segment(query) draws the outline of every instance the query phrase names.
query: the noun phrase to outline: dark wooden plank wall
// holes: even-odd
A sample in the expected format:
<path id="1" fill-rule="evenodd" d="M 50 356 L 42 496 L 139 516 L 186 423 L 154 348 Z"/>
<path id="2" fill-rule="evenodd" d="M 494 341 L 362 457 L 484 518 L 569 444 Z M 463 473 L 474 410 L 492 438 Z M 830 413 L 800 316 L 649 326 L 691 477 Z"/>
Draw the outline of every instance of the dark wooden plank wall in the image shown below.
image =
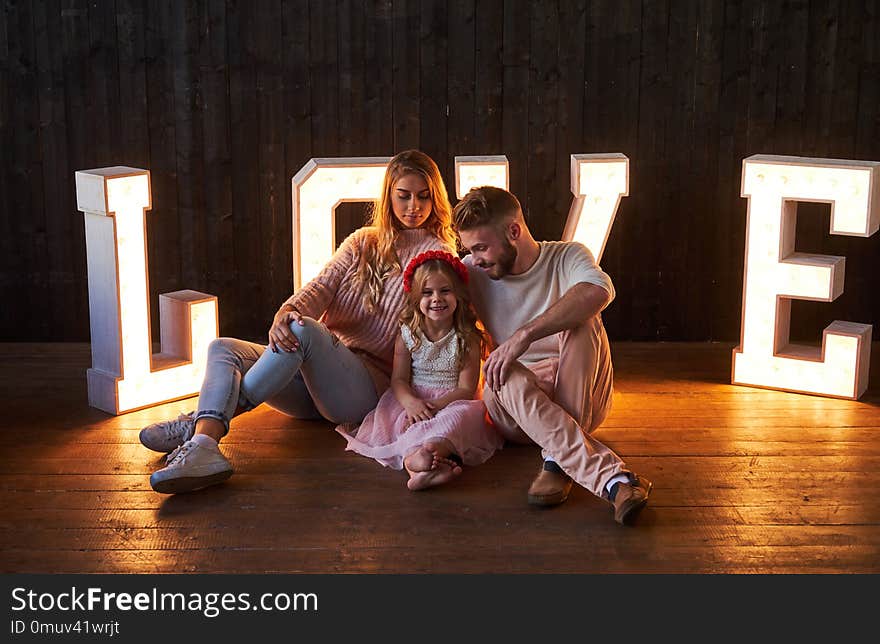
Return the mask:
<path id="1" fill-rule="evenodd" d="M 74 171 L 123 163 L 152 170 L 154 207 L 148 226 L 152 294 L 187 287 L 219 295 L 222 334 L 258 338 L 291 285 L 290 178 L 310 157 L 391 155 L 406 147 L 420 147 L 437 159 L 452 192 L 455 155 L 506 154 L 511 162 L 512 189 L 520 196 L 538 238 L 559 238 L 569 203 L 568 159 L 571 153 L 622 152 L 631 158 L 631 195 L 622 204 L 602 262 L 618 285 L 618 298 L 605 317 L 613 339 L 735 341 L 739 333 L 746 204 L 739 196 L 742 158 L 763 153 L 880 160 L 880 4 L 874 0 L 701 1 L 623 0 L 532 3 L 506 0 L 298 0 L 249 4 L 230 1 L 120 0 L 109 2 L 3 0 L 0 15 L 0 267 L 2 340 L 87 340 L 89 331 L 82 215 L 75 208 Z M 799 219 L 799 249 L 847 256 L 845 295 L 833 304 L 794 303 L 794 336 L 815 339 L 832 318 L 872 323 L 879 319 L 880 235 L 870 239 L 828 236 L 828 207 L 811 205 Z M 363 210 L 348 207 L 341 228 L 357 226 Z"/>

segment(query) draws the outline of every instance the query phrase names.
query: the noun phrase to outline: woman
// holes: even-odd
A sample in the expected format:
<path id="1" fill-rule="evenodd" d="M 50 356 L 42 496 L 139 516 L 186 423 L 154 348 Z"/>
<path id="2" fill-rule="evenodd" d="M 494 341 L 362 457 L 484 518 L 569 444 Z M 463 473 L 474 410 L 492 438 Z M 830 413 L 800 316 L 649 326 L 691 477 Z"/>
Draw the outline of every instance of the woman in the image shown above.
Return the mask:
<path id="1" fill-rule="evenodd" d="M 234 469 L 219 449 L 218 442 L 227 433 L 232 418 L 263 403 L 298 419 L 326 419 L 334 423 L 359 423 L 376 404 L 389 384 L 398 318 L 404 301 L 402 270 L 414 256 L 431 249 L 455 251 L 455 239 L 451 224 L 451 206 L 437 164 L 425 154 L 411 149 L 395 156 L 389 163 L 370 224 L 349 235 L 319 275 L 294 294 L 278 309 L 268 333 L 268 346 L 231 338 L 218 338 L 209 346 L 207 367 L 196 412 L 151 425 L 141 431 L 140 440 L 147 448 L 169 453 L 166 466 L 151 475 L 151 487 L 159 493 L 176 493 L 196 490 L 229 479 Z"/>

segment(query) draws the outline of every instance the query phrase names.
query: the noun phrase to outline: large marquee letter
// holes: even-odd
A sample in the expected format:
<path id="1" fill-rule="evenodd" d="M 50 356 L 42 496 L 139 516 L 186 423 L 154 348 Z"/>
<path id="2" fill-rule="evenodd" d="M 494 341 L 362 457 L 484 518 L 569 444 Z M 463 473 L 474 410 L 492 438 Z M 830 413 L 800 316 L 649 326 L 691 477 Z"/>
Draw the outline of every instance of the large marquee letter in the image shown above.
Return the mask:
<path id="1" fill-rule="evenodd" d="M 574 196 L 563 234 L 563 241 L 577 241 L 584 244 L 593 254 L 598 264 L 601 260 L 610 231 L 622 197 L 629 195 L 629 160 L 625 155 L 617 153 L 606 153 L 602 154 L 583 154 L 571 155 L 571 190 Z"/>
<path id="2" fill-rule="evenodd" d="M 145 218 L 145 211 L 152 208 L 149 171 L 127 167 L 109 167 L 75 172 L 78 209 L 84 212 L 87 250 L 92 366 L 87 372 L 89 404 L 113 415 L 197 394 L 204 376 L 208 346 L 218 333 L 217 297 L 189 290 L 159 295 L 161 353 L 152 355 L 150 325 Z"/>
<path id="3" fill-rule="evenodd" d="M 824 330 L 821 347 L 790 344 L 789 330 L 792 298 L 831 302 L 843 292 L 845 257 L 794 252 L 798 200 L 831 203 L 831 234 L 867 237 L 877 231 L 880 217 L 880 163 L 761 155 L 755 155 L 743 160 L 742 196 L 748 198 L 748 219 L 746 240 L 741 343 L 733 352 L 732 383 L 852 399 L 858 399 L 867 388 L 872 326 L 836 320 Z"/>
<path id="4" fill-rule="evenodd" d="M 505 155 L 492 155 L 490 156 L 455 156 L 455 173 L 456 195 L 459 200 L 474 187 L 491 186 L 509 190 L 509 164 Z"/>
<path id="5" fill-rule="evenodd" d="M 293 277 L 296 290 L 316 276 L 332 256 L 337 246 L 335 235 L 335 209 L 341 202 L 364 201 L 373 201 L 380 192 L 389 157 L 369 157 L 365 158 L 317 158 L 309 160 L 292 180 Z"/>

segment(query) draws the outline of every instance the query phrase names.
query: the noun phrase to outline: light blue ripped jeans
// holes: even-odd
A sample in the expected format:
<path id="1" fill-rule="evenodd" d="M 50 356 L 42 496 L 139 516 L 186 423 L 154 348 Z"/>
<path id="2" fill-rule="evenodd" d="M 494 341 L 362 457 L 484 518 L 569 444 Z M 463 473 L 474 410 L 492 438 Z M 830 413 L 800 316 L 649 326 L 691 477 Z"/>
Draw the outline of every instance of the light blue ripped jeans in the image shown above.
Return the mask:
<path id="1" fill-rule="evenodd" d="M 264 345 L 233 338 L 218 338 L 209 345 L 206 374 L 201 389 L 195 418 L 208 417 L 220 420 L 228 432 L 230 420 L 238 407 L 249 410 L 264 402 L 276 409 L 297 419 L 326 419 L 336 423 L 358 423 L 379 403 L 374 382 L 362 361 L 332 334 L 324 324 L 303 316 L 304 326 L 294 322 L 289 326 L 300 342 L 297 351 L 273 353 Z"/>

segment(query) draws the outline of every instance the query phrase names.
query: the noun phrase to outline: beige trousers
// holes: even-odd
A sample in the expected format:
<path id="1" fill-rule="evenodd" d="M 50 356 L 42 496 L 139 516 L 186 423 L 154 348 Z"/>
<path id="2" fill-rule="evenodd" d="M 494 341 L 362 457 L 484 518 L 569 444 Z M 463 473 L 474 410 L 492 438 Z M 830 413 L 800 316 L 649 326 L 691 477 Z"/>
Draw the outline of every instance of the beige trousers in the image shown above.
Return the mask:
<path id="1" fill-rule="evenodd" d="M 559 359 L 550 359 L 527 366 L 517 362 L 503 385 L 497 390 L 484 389 L 483 398 L 491 420 L 506 439 L 517 442 L 533 442 L 541 446 L 543 455 L 551 458 L 576 482 L 598 496 L 605 498 L 604 486 L 613 477 L 627 470 L 622 461 L 613 451 L 589 434 L 603 422 L 611 406 L 613 385 L 613 373 L 609 343 L 601 318 L 597 315 L 579 327 L 559 333 Z"/>

